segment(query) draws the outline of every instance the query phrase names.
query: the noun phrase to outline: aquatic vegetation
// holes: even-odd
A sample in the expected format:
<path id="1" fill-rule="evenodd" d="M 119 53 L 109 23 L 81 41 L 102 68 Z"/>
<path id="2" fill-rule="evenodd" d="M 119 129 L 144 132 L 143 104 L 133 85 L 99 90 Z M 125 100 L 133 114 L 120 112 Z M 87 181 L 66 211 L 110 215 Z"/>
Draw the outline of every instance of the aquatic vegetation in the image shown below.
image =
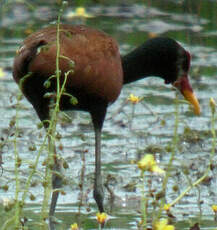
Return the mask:
<path id="1" fill-rule="evenodd" d="M 172 225 L 168 224 L 168 220 L 166 219 L 162 219 L 158 221 L 154 224 L 153 230 L 175 230 L 175 227 Z"/>
<path id="2" fill-rule="evenodd" d="M 71 18 L 69 19 L 78 17 L 85 18 L 90 18 L 95 17 L 91 14 L 87 13 L 85 8 L 83 7 L 76 7 L 74 11 L 70 11 L 64 16 L 67 18 Z"/>
<path id="3" fill-rule="evenodd" d="M 132 104 L 136 104 L 142 99 L 140 97 L 136 96 L 135 95 L 131 93 L 128 98 L 127 101 L 131 102 Z"/>
<path id="4" fill-rule="evenodd" d="M 71 225 L 71 230 L 79 230 L 78 225 L 79 224 L 75 223 Z"/>
<path id="5" fill-rule="evenodd" d="M 215 214 L 217 211 L 217 205 L 212 205 L 212 209 Z"/>
<path id="6" fill-rule="evenodd" d="M 2 68 L 0 68 L 0 78 L 3 78 L 6 74 Z"/>
<path id="7" fill-rule="evenodd" d="M 108 217 L 107 214 L 103 212 L 104 213 L 99 213 L 99 211 L 96 215 L 97 221 L 100 225 L 104 225 Z"/>
<path id="8" fill-rule="evenodd" d="M 127 89 L 122 98 L 124 106 L 114 105 L 113 109 L 114 113 L 108 118 L 110 122 L 115 124 L 114 129 L 110 131 L 108 126 L 104 138 L 110 137 L 110 141 L 115 144 L 110 148 L 105 148 L 104 157 L 108 155 L 114 157 L 115 160 L 107 159 L 102 163 L 106 173 L 112 173 L 115 178 L 105 186 L 108 212 L 116 216 L 108 221 L 106 214 L 98 214 L 100 221 L 96 222 L 94 206 L 91 200 L 91 183 L 93 176 L 91 172 L 92 162 L 89 158 L 92 152 L 87 150 L 92 147 L 91 142 L 86 145 L 82 144 L 77 148 L 70 142 L 68 137 L 75 126 L 67 128 L 62 120 L 58 123 L 64 130 L 63 143 L 54 126 L 41 142 L 43 132 L 34 127 L 27 133 L 25 128 L 29 125 L 26 111 L 28 109 L 20 94 L 15 98 L 15 89 L 10 90 L 12 104 L 10 108 L 14 113 L 6 132 L 5 125 L 1 123 L 0 160 L 3 175 L 0 188 L 3 194 L 14 190 L 14 199 L 9 198 L 0 199 L 0 211 L 3 223 L 0 230 L 13 228 L 15 224 L 26 229 L 47 229 L 48 204 L 51 188 L 52 156 L 46 156 L 42 163 L 40 159 L 44 157 L 47 150 L 47 139 L 53 137 L 48 151 L 52 151 L 52 143 L 58 142 L 58 149 L 67 153 L 63 163 L 63 169 L 76 167 L 73 172 L 79 178 L 69 183 L 72 175 L 66 173 L 64 190 L 59 192 L 66 195 L 63 199 L 70 200 L 70 212 L 67 206 L 67 212 L 57 216 L 58 227 L 62 229 L 71 229 L 88 228 L 95 229 L 103 223 L 109 229 L 114 229 L 122 224 L 126 229 L 135 228 L 138 220 L 138 228 L 143 230 L 200 229 L 208 228 L 216 230 L 217 210 L 215 201 L 207 203 L 203 196 L 203 189 L 210 190 L 210 197 L 214 195 L 213 186 L 215 185 L 216 167 L 216 98 L 206 99 L 211 96 L 214 89 L 215 81 L 216 70 L 212 65 L 216 66 L 215 49 L 211 48 L 213 40 L 207 39 L 208 33 L 198 34 L 194 39 L 200 38 L 199 43 L 202 47 L 204 41 L 201 36 L 207 40 L 208 48 L 198 47 L 192 41 L 192 35 L 188 33 L 185 39 L 181 31 L 171 32 L 168 33 L 184 43 L 193 52 L 193 66 L 194 70 L 199 66 L 200 72 L 194 73 L 194 83 L 201 92 L 205 87 L 208 95 L 203 94 L 200 99 L 204 108 L 201 120 L 197 119 L 195 125 L 193 117 L 187 112 L 186 105 L 177 100 L 178 109 L 172 106 L 172 96 L 158 85 L 159 90 L 164 92 L 163 98 L 157 98 L 148 87 L 145 98 L 139 92 L 141 86 L 137 86 L 136 94 L 142 96 L 131 95 L 131 88 Z M 125 8 L 120 18 L 119 8 L 109 7 L 109 2 L 105 7 L 93 6 L 90 11 L 109 15 L 116 14 L 120 26 L 125 17 L 126 27 L 141 28 L 140 22 L 146 20 L 148 14 L 148 21 L 162 13 L 167 19 L 174 18 L 182 25 L 182 20 L 191 20 L 188 15 L 183 16 L 178 14 L 175 9 L 172 13 L 158 12 L 153 8 L 146 12 L 139 3 L 132 7 Z M 27 24 L 16 28 L 7 27 L 6 33 L 11 34 L 13 30 L 15 37 L 20 39 L 22 34 L 28 34 L 47 23 L 34 24 L 34 16 Z M 117 39 L 124 39 L 121 49 L 123 53 L 134 46 L 133 34 L 126 30 L 130 34 L 117 35 Z M 88 8 L 84 7 L 70 15 L 71 9 L 77 9 L 73 6 L 64 16 L 74 19 L 79 18 L 89 19 Z M 5 80 L 11 69 L 0 68 L 1 88 L 2 92 L 9 86 Z M 89 122 L 79 123 L 78 128 L 79 135 L 84 139 L 88 137 Z M 8 40 L 5 44 L 10 48 L 6 51 L 0 50 L 3 64 L 5 57 L 4 53 L 10 53 L 19 42 Z M 103 24 L 106 30 L 112 31 L 109 25 L 114 18 L 103 21 L 97 17 L 97 27 Z M 192 217 L 194 213 L 197 223 L 193 224 L 189 215 L 189 203 L 193 198 L 195 203 L 192 209 Z M 198 17 L 194 24 L 203 25 L 204 7 L 202 11 L 198 11 Z M 138 41 L 149 36 L 158 36 L 158 33 L 137 33 Z M 159 105 L 159 109 L 142 108 L 143 102 L 150 105 L 156 101 Z M 43 203 L 41 211 L 37 206 L 37 211 L 32 213 L 29 209 L 29 205 L 33 206 L 39 202 Z M 4 159 L 3 165 L 1 157 L 3 152 L 14 152 L 13 157 Z M 208 212 L 203 207 L 208 207 L 212 221 L 207 221 L 203 214 Z M 77 197 L 69 197 L 66 189 L 74 190 Z M 87 162 L 79 156 L 87 151 Z M 8 162 L 13 164 L 13 170 L 6 168 Z M 94 17 L 87 23 L 96 26 Z M 73 146 L 73 153 L 69 157 L 69 147 Z M 77 163 L 82 165 L 79 172 L 75 165 Z M 40 144 L 34 141 L 40 135 Z M 7 174 L 13 173 L 13 178 L 7 178 Z M 150 83 L 145 82 L 145 86 L 153 87 Z M 6 22 L 2 13 L 2 23 Z M 27 123 L 23 122 L 23 117 L 27 118 Z M 79 157 L 76 162 L 74 152 Z M 141 110 L 151 114 L 147 116 Z M 46 96 L 51 97 L 57 95 L 51 94 Z M 182 210 L 183 204 L 188 207 Z M 173 130 L 172 135 L 167 129 Z M 2 93 L 2 98 L 8 94 Z M 147 119 L 147 126 L 143 123 Z M 213 77 L 209 79 L 206 74 Z M 4 34 L 1 30 L 0 37 Z M 72 102 L 77 102 L 72 97 Z M 49 89 L 49 81 L 46 85 Z M 116 173 L 120 168 L 120 174 Z M 186 22 L 185 28 L 189 27 Z M 9 115 L 5 114 L 6 120 Z M 206 70 L 203 65 L 207 65 Z M 39 129 L 42 124 L 38 124 Z M 118 131 L 122 135 L 117 135 Z M 28 137 L 24 138 L 25 133 Z M 207 222 L 203 223 L 204 218 Z M 207 82 L 204 78 L 208 78 Z M 54 120 L 55 124 L 57 116 Z M 203 125 L 203 129 L 199 128 Z"/>
<path id="9" fill-rule="evenodd" d="M 147 154 L 138 162 L 138 166 L 141 171 L 142 169 L 142 172 L 147 171 L 153 172 L 156 173 L 163 174 L 166 172 L 158 166 L 155 160 L 153 155 L 151 154 Z"/>

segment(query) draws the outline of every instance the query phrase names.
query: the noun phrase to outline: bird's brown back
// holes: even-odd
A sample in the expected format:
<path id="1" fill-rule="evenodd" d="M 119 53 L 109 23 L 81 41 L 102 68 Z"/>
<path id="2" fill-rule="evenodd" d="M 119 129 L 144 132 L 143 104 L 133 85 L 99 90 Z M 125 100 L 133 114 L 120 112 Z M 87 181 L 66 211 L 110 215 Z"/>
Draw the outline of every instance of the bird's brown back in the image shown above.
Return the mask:
<path id="1" fill-rule="evenodd" d="M 73 94 L 78 91 L 75 96 L 81 97 L 92 96 L 108 103 L 110 103 L 116 100 L 122 87 L 123 81 L 123 74 L 120 55 L 116 41 L 109 36 L 102 32 L 94 29 L 83 26 L 60 25 L 60 58 L 59 60 L 62 79 L 66 73 L 72 69 L 71 61 L 75 62 L 74 71 L 75 72 L 68 75 L 66 87 L 68 93 Z M 57 48 L 56 39 L 56 26 L 52 26 L 36 32 L 26 38 L 15 59 L 13 76 L 17 82 L 28 72 L 32 72 L 35 78 L 44 78 L 45 80 L 55 73 L 56 67 L 56 52 Z"/>

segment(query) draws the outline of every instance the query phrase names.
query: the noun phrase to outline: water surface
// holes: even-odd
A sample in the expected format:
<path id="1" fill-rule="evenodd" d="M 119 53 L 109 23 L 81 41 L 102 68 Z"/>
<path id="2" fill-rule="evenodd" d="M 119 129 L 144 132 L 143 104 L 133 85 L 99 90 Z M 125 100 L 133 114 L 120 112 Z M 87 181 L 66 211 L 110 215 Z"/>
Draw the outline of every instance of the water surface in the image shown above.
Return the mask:
<path id="1" fill-rule="evenodd" d="M 166 199 L 168 203 L 175 199 L 183 190 L 203 174 L 208 165 L 210 156 L 212 139 L 210 131 L 211 111 L 209 107 L 209 98 L 212 97 L 217 100 L 216 92 L 217 82 L 217 0 L 205 0 L 177 1 L 173 0 L 155 1 L 129 1 L 104 1 L 97 3 L 88 0 L 85 6 L 88 13 L 95 17 L 89 18 L 69 18 L 69 14 L 79 5 L 69 4 L 62 18 L 63 22 L 71 24 L 84 24 L 101 29 L 111 35 L 119 42 L 121 54 L 125 54 L 152 36 L 169 36 L 179 41 L 192 55 L 191 82 L 201 104 L 202 114 L 198 117 L 194 116 L 188 105 L 183 103 L 179 105 L 180 119 L 178 131 L 179 137 L 178 147 L 174 162 L 174 169 L 168 183 L 168 189 Z M 137 229 L 137 223 L 140 219 L 140 204 L 141 192 L 139 188 L 140 178 L 140 173 L 135 163 L 146 153 L 153 152 L 161 167 L 166 169 L 170 156 L 169 148 L 174 134 L 174 114 L 175 108 L 174 101 L 176 92 L 164 84 L 163 80 L 154 77 L 144 79 L 124 87 L 118 100 L 109 107 L 103 131 L 102 144 L 103 177 L 114 194 L 115 200 L 111 203 L 111 194 L 105 188 L 106 202 L 106 208 L 111 217 L 105 229 Z M 3 164 L 3 173 L 0 179 L 1 188 L 8 186 L 8 190 L 0 189 L 0 198 L 14 198 L 15 187 L 14 176 L 14 151 L 13 140 L 14 128 L 10 126 L 16 113 L 16 108 L 18 88 L 12 79 L 12 72 L 13 58 L 23 39 L 30 33 L 56 20 L 58 9 L 52 1 L 35 1 L 32 6 L 20 3 L 3 5 L 0 12 L 0 67 L 5 75 L 0 78 L 0 123 L 1 143 L 0 147 Z M 94 163 L 94 135 L 89 115 L 85 113 L 77 112 L 71 114 L 72 122 L 61 121 L 57 128 L 62 137 L 57 144 L 59 151 L 70 167 L 64 171 L 66 183 L 64 187 L 65 194 L 59 197 L 56 215 L 60 223 L 58 229 L 68 229 L 71 223 L 78 221 L 84 229 L 97 229 L 95 214 L 97 210 L 92 194 Z M 177 229 L 189 229 L 189 222 L 193 223 L 201 221 L 201 229 L 212 229 L 217 226 L 210 206 L 217 203 L 217 177 L 216 156 L 213 157 L 213 169 L 209 174 L 209 178 L 199 186 L 191 190 L 171 211 L 174 216 Z M 26 99 L 22 99 L 18 115 L 19 119 L 19 137 L 17 141 L 18 148 L 22 163 L 20 170 L 21 182 L 25 182 L 29 173 L 29 164 L 34 161 L 37 151 L 42 143 L 45 130 L 36 128 L 39 121 L 33 109 Z M 44 168 L 42 164 L 46 156 L 46 150 L 40 158 L 38 173 L 34 176 L 30 194 L 34 194 L 36 200 L 27 199 L 26 215 L 31 222 L 37 220 L 41 202 L 43 198 L 41 182 Z M 158 176 L 153 176 L 149 174 L 147 178 L 152 179 L 152 188 L 159 192 L 162 178 Z M 141 102 L 134 106 L 126 101 L 130 93 L 143 98 Z M 83 184 L 83 191 L 78 190 L 81 182 L 82 171 L 84 173 Z M 7 214 L 0 208 L 0 215 L 6 219 Z M 80 207 L 81 196 L 84 204 Z M 79 206 L 81 212 L 79 216 Z"/>

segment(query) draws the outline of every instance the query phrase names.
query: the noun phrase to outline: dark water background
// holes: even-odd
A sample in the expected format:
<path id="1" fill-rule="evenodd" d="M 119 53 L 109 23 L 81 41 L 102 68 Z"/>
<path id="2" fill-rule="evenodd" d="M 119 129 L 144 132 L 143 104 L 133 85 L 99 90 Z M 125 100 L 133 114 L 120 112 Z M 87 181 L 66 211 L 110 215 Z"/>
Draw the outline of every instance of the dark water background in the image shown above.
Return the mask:
<path id="1" fill-rule="evenodd" d="M 101 29 L 111 35 L 119 42 L 121 54 L 125 54 L 152 36 L 158 35 L 169 36 L 179 41 L 192 55 L 191 82 L 201 104 L 202 114 L 198 117 L 194 116 L 187 104 L 180 104 L 179 141 L 178 148 L 173 165 L 174 169 L 168 183 L 168 191 L 166 199 L 168 203 L 175 199 L 184 189 L 201 176 L 206 169 L 209 162 L 212 138 L 210 131 L 211 111 L 209 107 L 210 96 L 217 100 L 216 90 L 217 86 L 217 0 L 176 0 L 122 1 L 69 1 L 69 5 L 63 15 L 62 21 L 71 24 L 84 24 Z M 111 216 L 106 229 L 137 229 L 136 223 L 140 220 L 140 204 L 141 192 L 139 188 L 140 173 L 135 163 L 147 152 L 153 152 L 162 167 L 166 167 L 170 156 L 168 149 L 172 140 L 174 131 L 175 91 L 169 86 L 164 85 L 163 81 L 154 77 L 139 81 L 124 87 L 118 100 L 109 108 L 103 131 L 102 144 L 103 177 L 115 195 L 115 201 L 111 203 L 110 194 L 106 188 L 106 208 Z M 6 198 L 14 198 L 15 185 L 14 178 L 14 148 L 12 143 L 14 130 L 9 125 L 15 115 L 16 96 L 19 89 L 12 79 L 12 70 L 13 58 L 23 39 L 30 33 L 40 28 L 56 21 L 58 9 L 54 1 L 41 1 L 25 1 L 31 4 L 19 3 L 15 1 L 1 1 L 0 18 L 0 66 L 3 70 L 3 75 L 0 79 L 0 148 L 3 164 L 3 173 L 0 178 L 0 201 Z M 81 221 L 81 226 L 85 229 L 97 229 L 95 214 L 97 210 L 92 195 L 92 189 L 94 166 L 94 135 L 88 114 L 79 112 L 71 114 L 72 122 L 61 122 L 58 126 L 58 130 L 62 137 L 58 144 L 61 153 L 69 165 L 69 169 L 65 170 L 66 184 L 64 188 L 66 194 L 58 199 L 57 216 L 60 222 L 60 229 L 66 229 L 75 221 Z M 217 168 L 215 155 L 213 163 L 213 169 L 209 174 L 208 179 L 198 187 L 191 190 L 171 211 L 176 218 L 177 229 L 188 229 L 193 222 L 201 222 L 201 229 L 212 229 L 217 226 L 210 206 L 217 203 Z M 36 128 L 39 121 L 34 111 L 29 103 L 24 98 L 19 113 L 19 129 L 18 148 L 22 163 L 20 170 L 21 180 L 24 184 L 29 173 L 29 164 L 33 161 L 40 146 L 43 140 L 44 130 Z M 27 198 L 26 217 L 35 220 L 40 209 L 40 203 L 42 199 L 42 187 L 40 182 L 43 168 L 42 163 L 46 156 L 46 150 L 40 159 L 39 170 L 33 180 L 36 186 L 31 187 L 30 191 L 36 198 L 35 202 Z M 92 14 L 93 18 L 70 18 L 69 16 L 80 4 L 86 8 L 87 13 Z M 131 92 L 144 99 L 133 108 L 132 104 L 125 102 Z M 160 191 L 161 177 L 148 175 L 153 181 L 153 188 Z M 81 180 L 81 172 L 84 172 L 84 186 L 82 194 L 79 188 L 79 184 Z M 78 212 L 80 195 L 83 194 L 83 205 L 79 216 Z M 7 216 L 0 205 L 0 214 L 2 219 L 6 220 Z M 177 185 L 177 192 L 173 190 Z M 5 186 L 9 189 L 4 191 Z"/>

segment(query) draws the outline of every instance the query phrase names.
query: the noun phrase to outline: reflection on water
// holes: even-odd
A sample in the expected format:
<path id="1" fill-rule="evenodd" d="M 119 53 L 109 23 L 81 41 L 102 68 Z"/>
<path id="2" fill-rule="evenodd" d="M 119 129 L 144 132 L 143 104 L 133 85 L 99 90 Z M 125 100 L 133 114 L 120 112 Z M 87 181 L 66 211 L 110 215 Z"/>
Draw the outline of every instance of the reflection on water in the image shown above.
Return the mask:
<path id="1" fill-rule="evenodd" d="M 104 30 L 118 40 L 123 55 L 150 37 L 160 35 L 173 37 L 183 44 L 192 53 L 191 81 L 201 104 L 202 112 L 201 117 L 196 117 L 190 112 L 187 104 L 180 105 L 180 122 L 178 132 L 180 136 L 180 141 L 174 163 L 174 169 L 168 183 L 167 203 L 171 202 L 190 184 L 200 177 L 205 170 L 209 162 L 209 156 L 211 149 L 210 118 L 209 97 L 217 99 L 215 93 L 217 85 L 217 16 L 216 12 L 217 2 L 213 0 L 171 1 L 148 1 L 144 3 L 128 0 L 127 2 L 121 1 L 112 1 L 99 3 L 89 2 L 85 10 L 90 14 L 95 16 L 91 18 L 68 18 L 68 13 L 74 10 L 74 5 L 70 5 L 63 16 L 63 20 L 68 23 L 82 23 Z M 147 152 L 154 152 L 157 159 L 165 168 L 170 156 L 168 150 L 173 137 L 174 123 L 174 102 L 175 94 L 171 87 L 164 85 L 163 81 L 155 78 L 149 78 L 124 87 L 121 96 L 109 109 L 104 127 L 102 146 L 103 158 L 103 176 L 108 188 L 106 192 L 107 209 L 112 216 L 106 229 L 137 229 L 136 224 L 139 220 L 140 200 L 141 193 L 138 185 L 140 173 L 134 163 Z M 41 3 L 37 7 L 39 1 L 34 1 L 34 6 L 20 3 L 9 5 L 1 8 L 0 33 L 0 119 L 1 141 L 0 150 L 3 155 L 3 174 L 0 178 L 0 197 L 14 197 L 14 149 L 12 141 L 14 131 L 11 125 L 15 113 L 16 97 L 19 90 L 12 79 L 11 69 L 14 55 L 24 37 L 31 32 L 56 20 L 57 9 L 53 2 Z M 80 219 L 85 229 L 97 228 L 94 217 L 96 208 L 92 195 L 92 187 L 94 167 L 94 135 L 88 113 L 72 113 L 72 122 L 62 121 L 57 128 L 62 137 L 58 144 L 59 150 L 70 167 L 64 171 L 66 182 L 64 187 L 65 195 L 58 200 L 57 216 L 65 230 L 76 219 L 82 196 L 83 205 L 81 209 L 82 215 Z M 189 224 L 182 221 L 197 217 L 202 213 L 202 222 L 201 229 L 207 229 L 215 225 L 212 212 L 211 205 L 217 203 L 217 195 L 216 191 L 217 181 L 216 164 L 213 163 L 213 169 L 210 173 L 208 179 L 198 187 L 191 190 L 171 211 L 178 221 L 177 229 L 189 229 Z M 21 175 L 23 184 L 29 173 L 29 165 L 34 159 L 43 139 L 44 131 L 37 128 L 38 118 L 29 103 L 23 98 L 19 114 L 19 129 L 18 148 L 22 160 Z M 35 213 L 41 209 L 37 204 L 43 199 L 41 181 L 43 168 L 42 164 L 46 156 L 46 150 L 40 159 L 39 172 L 34 176 L 30 192 L 36 197 L 35 201 L 28 199 L 27 211 L 30 218 L 35 219 Z M 130 93 L 144 98 L 134 108 L 126 100 Z M 153 188 L 159 189 L 162 178 L 148 176 L 152 181 Z M 83 171 L 85 187 L 81 193 L 78 186 L 82 175 Z M 115 197 L 115 202 L 111 202 L 111 190 Z M 2 188 L 8 184 L 7 192 Z M 213 162 L 217 161 L 215 156 Z"/>

